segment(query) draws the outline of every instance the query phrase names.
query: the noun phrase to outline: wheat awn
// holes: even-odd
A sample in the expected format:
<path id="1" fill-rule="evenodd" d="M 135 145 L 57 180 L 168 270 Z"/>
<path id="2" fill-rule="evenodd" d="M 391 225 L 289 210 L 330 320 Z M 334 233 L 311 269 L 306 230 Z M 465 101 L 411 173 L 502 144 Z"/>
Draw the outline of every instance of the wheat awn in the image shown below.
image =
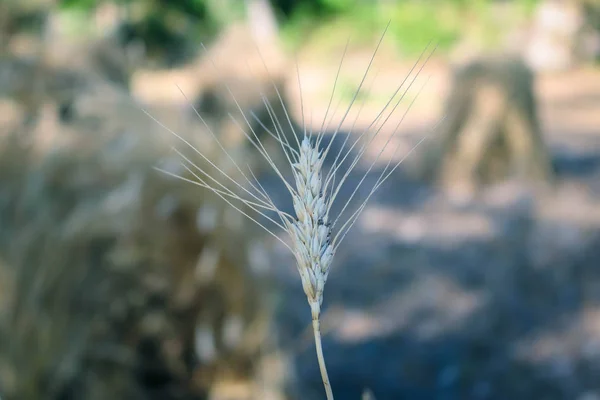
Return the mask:
<path id="1" fill-rule="evenodd" d="M 324 289 L 336 251 L 374 193 L 391 175 L 411 152 L 429 136 L 424 136 L 407 155 L 391 164 L 401 145 L 396 146 L 392 155 L 365 198 L 349 216 L 345 214 L 361 186 L 397 132 L 400 125 L 420 93 L 421 88 L 408 106 L 406 111 L 338 213 L 333 217 L 332 207 L 349 176 L 406 95 L 435 49 L 431 51 L 409 84 L 393 105 L 396 98 L 428 49 L 428 45 L 374 120 L 346 148 L 352 132 L 347 134 L 327 174 L 323 174 L 324 162 L 332 149 L 332 145 L 363 87 L 379 48 L 389 27 L 389 22 L 378 42 L 360 82 L 341 120 L 334 131 L 327 146 L 322 146 L 334 113 L 325 127 L 348 46 L 347 42 L 337 71 L 332 91 L 321 127 L 316 134 L 306 128 L 301 82 L 297 64 L 297 70 L 303 132 L 299 135 L 295 130 L 292 120 L 275 83 L 271 80 L 287 120 L 281 124 L 265 94 L 261 96 L 275 132 L 267 128 L 254 113 L 249 113 L 269 135 L 277 141 L 291 169 L 293 180 L 289 182 L 264 146 L 244 111 L 229 87 L 225 85 L 249 131 L 230 114 L 229 116 L 282 182 L 291 196 L 295 215 L 283 211 L 277 206 L 248 166 L 249 176 L 224 147 L 199 112 L 192 106 L 195 113 L 244 180 L 240 182 L 233 178 L 190 143 L 145 111 L 146 114 L 211 165 L 218 174 L 212 174 L 198 166 L 180 151 L 175 149 L 181 158 L 181 164 L 196 180 L 189 179 L 160 168 L 162 172 L 196 185 L 209 189 L 234 208 L 257 224 L 281 243 L 294 255 L 304 291 L 310 305 L 317 356 L 327 399 L 332 400 L 333 396 L 321 345 L 320 318 Z M 285 241 L 271 229 L 243 209 L 242 204 L 288 234 L 290 242 Z M 336 178 L 342 167 L 352 153 L 356 153 L 337 183 Z M 290 142 L 283 125 L 288 122 L 295 143 Z M 225 185 L 226 181 L 233 183 L 237 190 L 230 189 Z M 351 130 L 353 130 L 362 109 L 361 105 Z M 342 219 L 346 219 L 340 228 L 334 229 Z M 268 69 L 261 55 L 264 68 Z"/>

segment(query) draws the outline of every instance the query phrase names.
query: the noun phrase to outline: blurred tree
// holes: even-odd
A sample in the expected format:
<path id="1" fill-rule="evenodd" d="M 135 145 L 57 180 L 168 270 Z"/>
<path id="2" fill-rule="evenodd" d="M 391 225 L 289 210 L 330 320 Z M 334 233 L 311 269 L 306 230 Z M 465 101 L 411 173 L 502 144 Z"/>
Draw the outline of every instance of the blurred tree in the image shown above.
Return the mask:
<path id="1" fill-rule="evenodd" d="M 584 52 L 589 52 L 593 61 L 600 62 L 600 0 L 582 0 L 583 13 L 585 17 L 585 27 L 584 42 L 582 45 Z"/>
<path id="2" fill-rule="evenodd" d="M 274 6 L 280 10 L 286 18 L 291 18 L 295 13 L 300 12 L 309 13 L 318 16 L 326 16 L 346 12 L 357 6 L 357 3 L 361 3 L 365 4 L 370 3 L 377 3 L 372 1 L 356 0 L 307 0 L 303 1 L 297 0 L 271 0 Z"/>
<path id="3" fill-rule="evenodd" d="M 198 47 L 198 39 L 212 39 L 222 26 L 231 20 L 243 15 L 243 3 L 239 0 L 84 0 L 60 0 L 60 6 L 64 9 L 76 10 L 85 14 L 93 14 L 102 4 L 111 3 L 123 10 L 126 17 L 118 29 L 123 45 L 138 40 L 142 40 L 146 47 L 147 55 L 153 59 L 169 66 L 183 62 L 195 54 Z"/>
<path id="4" fill-rule="evenodd" d="M 16 0 L 2 0 L 0 3 L 0 54 L 5 51 L 11 38 L 16 34 L 23 32 L 33 32 L 38 35 L 42 34 L 44 30 L 46 15 L 53 5 L 53 0 L 33 0 L 25 2 L 21 2 Z"/>

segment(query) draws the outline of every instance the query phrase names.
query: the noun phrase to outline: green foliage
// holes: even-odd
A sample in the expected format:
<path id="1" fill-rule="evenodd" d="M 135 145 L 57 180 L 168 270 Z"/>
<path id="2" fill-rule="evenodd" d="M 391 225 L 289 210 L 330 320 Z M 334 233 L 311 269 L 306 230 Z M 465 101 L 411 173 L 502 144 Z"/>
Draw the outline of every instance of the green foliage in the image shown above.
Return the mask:
<path id="1" fill-rule="evenodd" d="M 461 28 L 461 11 L 464 7 L 459 0 L 454 3 L 437 1 L 427 2 L 421 2 L 409 1 L 398 5 L 388 12 L 393 22 L 391 27 L 392 33 L 403 53 L 411 55 L 420 53 L 431 42 L 436 43 L 441 50 L 447 49 L 459 39 Z"/>
<path id="2" fill-rule="evenodd" d="M 498 0 L 270 0 L 280 20 L 284 41 L 294 48 L 314 39 L 325 49 L 328 42 L 345 41 L 352 31 L 352 43 L 371 45 L 386 24 L 392 22 L 388 36 L 394 40 L 399 50 L 408 57 L 420 53 L 429 42 L 437 43 L 439 52 L 450 49 L 468 29 L 481 42 L 487 45 L 493 45 L 500 39 L 500 33 L 510 28 L 502 21 L 498 22 L 494 14 Z M 227 23 L 244 16 L 245 0 L 112 0 L 118 3 L 146 9 L 146 21 L 137 21 L 137 30 L 144 30 L 145 34 L 168 46 L 175 46 L 174 42 L 181 40 L 181 26 L 193 26 L 184 33 L 188 36 L 192 33 L 197 38 L 209 36 Z M 539 0 L 506 0 L 507 4 L 514 10 L 516 20 L 530 14 Z M 61 6 L 81 10 L 90 10 L 105 0 L 60 0 Z M 177 20 L 176 26 L 167 22 Z"/>
<path id="3" fill-rule="evenodd" d="M 140 39 L 144 41 L 149 56 L 169 65 L 177 64 L 183 62 L 195 53 L 200 47 L 198 42 L 203 41 L 207 42 L 226 24 L 235 18 L 239 18 L 244 13 L 243 0 L 61 0 L 58 7 L 77 15 L 85 23 L 95 8 L 105 3 L 111 2 L 123 7 L 125 11 L 129 12 L 129 18 L 119 27 L 125 41 Z"/>
<path id="4" fill-rule="evenodd" d="M 436 43 L 439 51 L 449 50 L 469 30 L 479 36 L 478 41 L 488 45 L 496 45 L 503 32 L 510 28 L 504 21 L 498 22 L 494 11 L 498 4 L 498 0 L 311 0 L 304 2 L 288 0 L 272 0 L 277 5 L 295 3 L 295 7 L 283 7 L 285 18 L 284 31 L 285 39 L 292 42 L 296 45 L 312 36 L 318 36 L 319 46 L 326 46 L 324 41 L 330 40 L 337 41 L 342 36 L 348 37 L 350 32 L 359 32 L 361 37 L 357 38 L 353 34 L 353 43 L 363 43 L 375 41 L 383 26 L 391 21 L 389 36 L 393 38 L 399 50 L 406 56 L 413 56 L 420 53 L 429 42 Z M 507 2 L 516 21 L 530 15 L 539 0 L 513 0 Z M 324 32 L 321 27 L 326 24 L 332 27 Z"/>
<path id="5" fill-rule="evenodd" d="M 100 1 L 94 0 L 62 0 L 58 2 L 59 7 L 66 9 L 69 9 L 79 11 L 88 11 L 94 8 Z"/>

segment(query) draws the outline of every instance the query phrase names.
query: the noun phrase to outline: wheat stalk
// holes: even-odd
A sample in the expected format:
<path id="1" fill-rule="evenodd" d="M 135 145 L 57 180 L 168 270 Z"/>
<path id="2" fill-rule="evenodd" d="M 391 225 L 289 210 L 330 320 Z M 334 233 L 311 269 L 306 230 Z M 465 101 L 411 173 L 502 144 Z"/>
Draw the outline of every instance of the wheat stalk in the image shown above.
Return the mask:
<path id="1" fill-rule="evenodd" d="M 342 187 L 371 144 L 404 98 L 435 49 L 431 51 L 404 92 L 394 101 L 428 49 L 428 45 L 386 104 L 369 126 L 360 133 L 350 146 L 346 147 L 351 135 L 347 134 L 327 174 L 323 174 L 323 164 L 330 152 L 332 145 L 357 98 L 364 84 L 378 50 L 388 28 L 389 23 L 380 39 L 359 85 L 343 117 L 334 131 L 328 146 L 323 146 L 323 138 L 329 130 L 325 128 L 341 69 L 348 47 L 348 41 L 339 65 L 328 106 L 319 132 L 315 134 L 306 128 L 299 71 L 297 67 L 301 106 L 303 132 L 300 136 L 295 130 L 278 88 L 272 82 L 292 132 L 294 144 L 284 132 L 283 123 L 278 120 L 267 98 L 261 95 L 274 128 L 274 133 L 259 121 L 262 127 L 280 146 L 291 168 L 293 181 L 289 182 L 263 145 L 231 90 L 225 85 L 250 132 L 229 115 L 279 178 L 291 196 L 295 215 L 282 211 L 275 203 L 250 169 L 247 175 L 227 151 L 198 112 L 194 111 L 244 180 L 238 181 L 219 167 L 199 150 L 145 111 L 148 116 L 174 135 L 213 167 L 217 174 L 202 169 L 180 151 L 175 149 L 181 157 L 181 164 L 196 180 L 185 178 L 157 167 L 164 173 L 211 190 L 231 206 L 260 226 L 288 249 L 293 255 L 310 308 L 317 356 L 324 385 L 328 400 L 333 400 L 333 395 L 324 359 L 321 341 L 320 318 L 324 290 L 334 256 L 342 241 L 359 217 L 371 197 L 390 176 L 408 155 L 426 139 L 426 134 L 401 160 L 391 163 L 399 149 L 398 145 L 374 184 L 358 207 L 349 215 L 344 214 L 368 175 L 390 143 L 418 95 L 414 97 L 401 119 L 336 216 L 332 218 L 332 207 Z M 291 243 L 286 242 L 271 229 L 243 209 L 242 204 L 288 234 Z M 341 167 L 354 150 L 355 154 L 336 184 L 336 179 Z M 340 228 L 334 229 L 343 216 L 345 221 Z M 234 184 L 236 192 L 224 184 L 230 182 Z M 256 114 L 250 113 L 253 119 L 258 120 Z"/>

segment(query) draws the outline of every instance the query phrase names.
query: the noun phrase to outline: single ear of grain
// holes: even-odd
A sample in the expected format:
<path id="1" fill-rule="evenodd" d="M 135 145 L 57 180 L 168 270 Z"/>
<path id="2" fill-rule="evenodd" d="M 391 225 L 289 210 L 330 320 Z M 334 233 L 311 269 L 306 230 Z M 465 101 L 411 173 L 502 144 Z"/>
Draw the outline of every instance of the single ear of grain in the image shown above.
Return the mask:
<path id="1" fill-rule="evenodd" d="M 273 112 L 268 112 L 274 127 L 272 132 L 261 125 L 279 145 L 292 172 L 293 182 L 288 181 L 281 167 L 263 144 L 260 136 L 249 121 L 232 91 L 227 87 L 229 96 L 246 122 L 246 126 L 238 125 L 242 134 L 263 158 L 266 164 L 280 180 L 291 196 L 295 215 L 289 214 L 276 205 L 270 195 L 251 172 L 251 180 L 233 159 L 232 163 L 242 177 L 236 184 L 241 189 L 234 192 L 224 192 L 219 187 L 219 180 L 234 180 L 222 169 L 215 176 L 205 172 L 196 176 L 200 186 L 210 189 L 222 199 L 255 222 L 287 248 L 295 257 L 303 288 L 310 306 L 318 361 L 328 400 L 333 400 L 333 395 L 322 351 L 320 329 L 320 316 L 324 290 L 335 251 L 358 218 L 371 197 L 399 166 L 405 157 L 398 161 L 394 161 L 401 144 L 398 144 L 367 195 L 352 212 L 348 209 L 363 183 L 396 134 L 402 120 L 396 126 L 349 196 L 344 199 L 341 210 L 330 223 L 330 211 L 343 185 L 348 182 L 349 176 L 397 108 L 423 68 L 424 63 L 401 94 L 402 89 L 425 53 L 426 49 L 416 62 L 409 74 L 399 85 L 385 106 L 369 126 L 353 140 L 349 134 L 341 134 L 340 129 L 362 89 L 384 35 L 384 32 L 345 114 L 333 132 L 327 132 L 323 129 L 335 91 L 342 64 L 338 70 L 328 108 L 320 131 L 315 134 L 304 125 L 298 133 L 279 92 L 275 87 L 286 121 L 279 121 Z M 335 139 L 341 136 L 345 137 L 336 155 L 332 153 L 333 165 L 326 175 L 322 174 L 324 160 L 329 154 Z M 278 236 L 269 224 L 282 229 L 290 236 L 291 244 Z M 250 214 L 238 208 L 235 203 L 244 205 L 255 213 Z M 330 133 L 329 144 L 323 146 L 323 138 Z M 305 124 L 304 107 L 301 97 L 302 123 Z M 417 99 L 420 90 L 410 103 L 404 115 Z M 217 135 L 213 137 L 228 156 Z M 263 97 L 267 109 L 272 110 L 272 105 Z M 333 235 L 332 232 L 338 221 L 342 224 Z M 286 123 L 291 129 L 291 138 L 286 133 Z M 185 159 L 192 169 L 194 160 Z M 300 73 L 296 70 L 300 89 Z M 184 143 L 184 147 L 190 147 L 189 143 Z M 426 139 L 426 135 L 417 145 Z"/>
<path id="2" fill-rule="evenodd" d="M 293 194 L 293 202 L 297 220 L 288 223 L 288 227 L 292 240 L 293 252 L 295 256 L 303 287 L 311 308 L 313 319 L 318 319 L 323 299 L 323 290 L 329 273 L 329 269 L 334 253 L 331 243 L 331 232 L 329 227 L 327 202 L 323 189 L 321 171 L 323 160 L 318 150 L 310 142 L 306 136 L 301 143 L 299 160 L 294 166 L 294 172 L 297 194 Z"/>

